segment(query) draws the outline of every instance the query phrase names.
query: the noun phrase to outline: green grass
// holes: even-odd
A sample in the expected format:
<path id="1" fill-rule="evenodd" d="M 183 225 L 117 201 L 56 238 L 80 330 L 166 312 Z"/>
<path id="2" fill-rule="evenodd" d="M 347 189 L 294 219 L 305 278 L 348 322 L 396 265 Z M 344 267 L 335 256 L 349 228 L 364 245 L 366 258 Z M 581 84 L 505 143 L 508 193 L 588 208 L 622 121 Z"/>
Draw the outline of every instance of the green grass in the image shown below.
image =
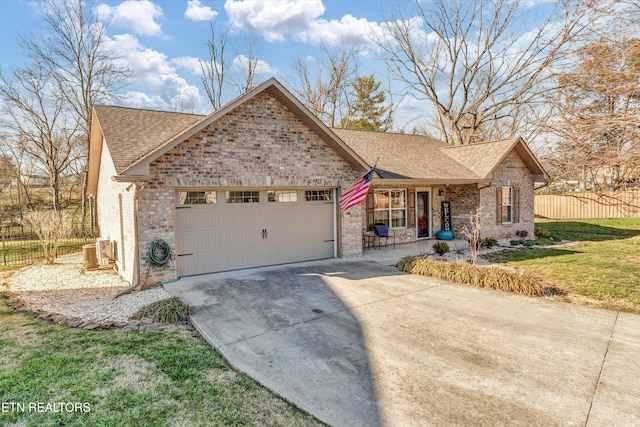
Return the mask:
<path id="1" fill-rule="evenodd" d="M 512 265 L 541 276 L 545 281 L 568 292 L 570 300 L 588 305 L 640 313 L 640 218 L 625 218 L 623 219 L 600 219 L 572 221 L 540 220 L 535 223 L 549 230 L 551 235 L 578 242 L 577 244 L 567 247 L 536 249 L 527 249 L 498 253 L 490 257 L 492 261 Z"/>
<path id="2" fill-rule="evenodd" d="M 250 378 L 231 369 L 224 359 L 193 331 L 184 327 L 169 331 L 125 332 L 118 330 L 86 331 L 41 321 L 31 316 L 16 313 L 7 307 L 4 299 L 0 299 L 0 401 L 28 404 L 67 402 L 84 404 L 85 412 L 0 412 L 0 425 L 49 426 L 84 426 L 88 425 L 111 426 L 160 426 L 171 425 L 190 426 L 221 425 L 228 426 L 245 425 L 310 426 L 322 424 L 257 384 Z"/>

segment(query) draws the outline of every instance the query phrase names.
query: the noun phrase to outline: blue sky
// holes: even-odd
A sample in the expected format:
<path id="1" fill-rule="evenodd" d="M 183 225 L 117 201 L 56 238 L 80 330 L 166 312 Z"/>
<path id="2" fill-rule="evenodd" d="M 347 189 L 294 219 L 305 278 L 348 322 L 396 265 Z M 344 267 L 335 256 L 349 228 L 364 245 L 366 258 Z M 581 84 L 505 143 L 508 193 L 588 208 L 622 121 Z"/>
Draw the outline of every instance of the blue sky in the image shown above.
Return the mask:
<path id="1" fill-rule="evenodd" d="M 219 28 L 226 25 L 230 30 L 230 44 L 237 47 L 229 57 L 240 64 L 248 33 L 255 36 L 260 64 L 259 81 L 274 76 L 286 86 L 295 78 L 292 66 L 296 58 L 319 55 L 320 45 L 351 47 L 359 51 L 360 75 L 373 74 L 387 85 L 387 70 L 369 36 L 376 33 L 392 13 L 407 19 L 413 17 L 414 3 L 409 0 L 135 0 L 85 0 L 90 8 L 101 16 L 109 19 L 108 36 L 111 44 L 127 62 L 132 74 L 120 104 L 133 107 L 184 111 L 207 114 L 211 111 L 205 92 L 201 84 L 199 60 L 208 58 L 207 46 L 211 24 Z M 43 29 L 39 0 L 0 0 L 0 68 L 6 76 L 11 68 L 23 65 L 17 41 L 19 35 L 42 37 Z M 432 114 L 432 107 L 428 102 L 410 97 L 400 98 L 396 95 L 393 100 L 398 105 L 394 118 L 395 127 L 410 131 L 413 126 L 423 124 L 426 118 Z M 529 0 L 530 5 L 546 4 L 549 0 Z M 394 91 L 400 92 L 403 88 L 395 82 Z M 238 93 L 230 92 L 227 101 Z"/>
<path id="2" fill-rule="evenodd" d="M 274 76 L 287 86 L 287 79 L 294 79 L 292 66 L 296 58 L 316 55 L 322 42 L 331 46 L 342 45 L 359 49 L 362 74 L 375 72 L 377 79 L 385 79 L 386 69 L 382 61 L 376 58 L 367 35 L 382 23 L 391 11 L 397 11 L 400 6 L 407 14 L 413 7 L 412 2 L 407 0 L 396 2 L 380 0 L 290 0 L 268 1 L 218 0 L 87 0 L 87 4 L 97 12 L 109 18 L 108 36 L 128 63 L 133 72 L 131 82 L 125 89 L 127 95 L 121 103 L 135 107 L 161 109 L 175 109 L 175 99 L 183 99 L 180 109 L 200 113 L 209 113 L 209 105 L 198 74 L 198 59 L 208 58 L 207 45 L 211 22 L 217 27 L 227 25 L 231 30 L 231 43 L 239 46 L 232 56 L 242 54 L 247 34 L 255 34 L 262 68 L 261 80 Z M 0 66 L 4 74 L 23 64 L 17 40 L 19 35 L 39 37 L 43 36 L 43 24 L 40 11 L 40 1 L 20 0 L 0 0 Z M 398 113 L 404 117 L 408 111 Z"/>

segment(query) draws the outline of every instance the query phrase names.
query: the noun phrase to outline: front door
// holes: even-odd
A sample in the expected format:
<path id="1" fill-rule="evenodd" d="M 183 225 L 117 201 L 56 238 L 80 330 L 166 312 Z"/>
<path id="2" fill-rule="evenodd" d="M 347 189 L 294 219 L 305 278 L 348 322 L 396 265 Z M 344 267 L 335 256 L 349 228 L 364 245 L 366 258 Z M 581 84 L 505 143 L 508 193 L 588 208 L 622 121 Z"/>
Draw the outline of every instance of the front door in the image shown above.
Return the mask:
<path id="1" fill-rule="evenodd" d="M 430 205 L 429 200 L 429 191 L 416 191 L 417 202 L 416 206 L 417 208 L 417 238 L 426 238 L 430 237 L 429 216 Z"/>

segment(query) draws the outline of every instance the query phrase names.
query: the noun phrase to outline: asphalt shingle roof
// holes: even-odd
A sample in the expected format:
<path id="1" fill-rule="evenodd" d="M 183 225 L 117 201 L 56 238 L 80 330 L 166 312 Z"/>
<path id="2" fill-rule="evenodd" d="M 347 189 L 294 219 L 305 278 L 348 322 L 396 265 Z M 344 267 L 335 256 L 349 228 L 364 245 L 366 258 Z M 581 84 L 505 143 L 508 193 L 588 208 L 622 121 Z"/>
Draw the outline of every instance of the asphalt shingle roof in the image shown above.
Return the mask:
<path id="1" fill-rule="evenodd" d="M 467 146 L 452 147 L 445 143 L 426 136 L 375 132 L 344 129 L 332 129 L 342 140 L 371 165 L 378 159 L 377 173 L 383 178 L 405 178 L 431 180 L 455 180 L 486 179 L 493 169 L 512 147 L 517 139 L 486 143 Z"/>
<path id="2" fill-rule="evenodd" d="M 488 177 L 501 160 L 507 155 L 519 138 L 512 138 L 503 140 L 459 146 L 448 146 L 443 151 L 450 157 L 460 164 L 473 171 L 481 177 Z"/>
<path id="3" fill-rule="evenodd" d="M 95 105 L 94 108 L 117 172 L 121 173 L 138 160 L 161 145 L 195 124 L 206 118 L 206 116 L 200 115 L 137 109 L 102 105 Z"/>
<path id="4" fill-rule="evenodd" d="M 513 147 L 519 138 L 455 147 L 427 136 L 376 132 L 345 129 L 331 129 L 345 144 L 371 166 L 377 161 L 377 174 L 384 179 L 450 180 L 481 180 L 490 178 L 491 172 Z M 96 105 L 94 108 L 118 175 L 147 155 L 189 129 L 206 120 L 208 116 L 192 114 L 146 110 L 112 106 Z"/>

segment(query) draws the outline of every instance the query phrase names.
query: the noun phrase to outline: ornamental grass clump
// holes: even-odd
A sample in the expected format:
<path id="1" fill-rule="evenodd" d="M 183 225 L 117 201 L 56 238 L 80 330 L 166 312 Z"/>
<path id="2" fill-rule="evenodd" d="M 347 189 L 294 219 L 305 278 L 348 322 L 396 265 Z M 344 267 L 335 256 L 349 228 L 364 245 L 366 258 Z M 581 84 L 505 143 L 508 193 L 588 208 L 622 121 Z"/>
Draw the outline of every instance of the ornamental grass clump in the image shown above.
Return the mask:
<path id="1" fill-rule="evenodd" d="M 190 307 L 184 303 L 176 296 L 152 303 L 142 307 L 139 311 L 134 314 L 133 319 L 149 318 L 155 322 L 175 324 L 182 321 L 187 321 L 190 309 Z"/>
<path id="2" fill-rule="evenodd" d="M 410 273 L 423 275 L 478 287 L 502 290 L 528 296 L 543 296 L 545 287 L 539 278 L 525 272 L 505 269 L 497 266 L 480 266 L 463 261 L 444 262 L 425 257 L 414 261 L 411 265 Z"/>

